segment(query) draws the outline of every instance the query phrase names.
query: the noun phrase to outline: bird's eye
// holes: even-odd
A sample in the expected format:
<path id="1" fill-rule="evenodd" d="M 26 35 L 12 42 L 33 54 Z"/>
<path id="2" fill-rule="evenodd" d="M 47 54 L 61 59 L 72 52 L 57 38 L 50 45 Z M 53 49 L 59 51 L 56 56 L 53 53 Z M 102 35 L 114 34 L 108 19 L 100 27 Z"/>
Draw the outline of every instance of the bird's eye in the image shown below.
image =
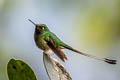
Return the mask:
<path id="1" fill-rule="evenodd" d="M 41 30 L 44 30 L 44 27 L 41 27 Z"/>

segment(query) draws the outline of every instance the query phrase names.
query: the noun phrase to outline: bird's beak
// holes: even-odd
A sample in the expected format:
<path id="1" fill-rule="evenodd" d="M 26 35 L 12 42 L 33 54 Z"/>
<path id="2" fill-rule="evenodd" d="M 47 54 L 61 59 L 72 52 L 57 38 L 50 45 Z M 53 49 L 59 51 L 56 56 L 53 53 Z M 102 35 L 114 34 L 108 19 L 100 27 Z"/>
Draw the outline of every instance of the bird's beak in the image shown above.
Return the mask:
<path id="1" fill-rule="evenodd" d="M 30 19 L 28 19 L 28 20 L 36 26 L 36 24 Z"/>

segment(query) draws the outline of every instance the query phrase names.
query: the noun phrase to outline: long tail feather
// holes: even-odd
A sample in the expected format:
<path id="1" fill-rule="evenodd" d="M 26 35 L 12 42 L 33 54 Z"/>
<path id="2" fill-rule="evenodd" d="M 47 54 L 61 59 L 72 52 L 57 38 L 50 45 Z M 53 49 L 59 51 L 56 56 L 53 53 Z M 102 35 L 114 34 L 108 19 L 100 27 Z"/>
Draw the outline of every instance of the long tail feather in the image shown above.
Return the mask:
<path id="1" fill-rule="evenodd" d="M 94 59 L 106 62 L 110 64 L 116 64 L 117 60 L 113 60 L 105 58 L 101 58 L 91 55 L 84 53 L 81 52 L 72 48 L 71 46 L 65 45 L 66 46 L 62 46 L 65 47 L 67 49 L 71 50 L 82 55 L 92 58 L 94 58 Z"/>

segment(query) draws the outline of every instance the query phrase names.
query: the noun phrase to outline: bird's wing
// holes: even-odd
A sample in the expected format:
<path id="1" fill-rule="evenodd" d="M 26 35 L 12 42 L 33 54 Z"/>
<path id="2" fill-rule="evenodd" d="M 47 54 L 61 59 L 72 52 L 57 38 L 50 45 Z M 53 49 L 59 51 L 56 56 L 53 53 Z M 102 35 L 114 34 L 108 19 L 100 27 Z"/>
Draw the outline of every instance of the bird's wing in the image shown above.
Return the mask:
<path id="1" fill-rule="evenodd" d="M 52 36 L 49 36 L 49 39 L 46 40 L 47 44 L 58 57 L 63 61 L 67 60 L 67 58 L 63 51 L 62 51 L 60 46 L 58 46 L 58 44 Z M 56 47 L 56 45 L 57 45 L 57 46 Z"/>

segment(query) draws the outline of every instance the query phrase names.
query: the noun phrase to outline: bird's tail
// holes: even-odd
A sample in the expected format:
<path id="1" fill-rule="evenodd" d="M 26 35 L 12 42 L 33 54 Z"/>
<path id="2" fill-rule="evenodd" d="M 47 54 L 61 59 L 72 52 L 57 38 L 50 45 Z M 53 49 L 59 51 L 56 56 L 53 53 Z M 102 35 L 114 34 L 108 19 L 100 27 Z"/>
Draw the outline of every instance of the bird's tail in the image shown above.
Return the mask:
<path id="1" fill-rule="evenodd" d="M 113 60 L 105 58 L 101 58 L 91 55 L 84 53 L 81 52 L 77 50 L 72 48 L 71 46 L 66 45 L 62 46 L 67 49 L 71 50 L 82 55 L 92 58 L 94 58 L 94 59 L 106 62 L 110 64 L 116 64 L 116 60 Z"/>

